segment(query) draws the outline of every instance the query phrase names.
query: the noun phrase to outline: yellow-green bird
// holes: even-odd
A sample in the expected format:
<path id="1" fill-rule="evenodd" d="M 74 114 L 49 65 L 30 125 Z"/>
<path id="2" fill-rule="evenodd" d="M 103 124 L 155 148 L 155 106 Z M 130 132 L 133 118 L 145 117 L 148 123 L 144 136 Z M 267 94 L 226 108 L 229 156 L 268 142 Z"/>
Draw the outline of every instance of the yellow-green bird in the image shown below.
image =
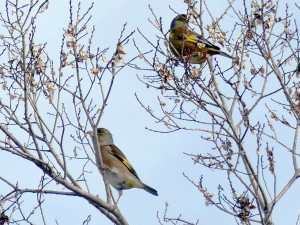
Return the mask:
<path id="1" fill-rule="evenodd" d="M 220 48 L 214 45 L 195 32 L 189 29 L 187 16 L 184 14 L 180 14 L 173 19 L 170 26 L 169 43 L 171 52 L 177 57 L 181 60 L 193 64 L 202 64 L 206 61 L 209 56 L 218 54 L 229 58 L 233 59 L 233 57 L 224 52 L 220 50 Z"/>
<path id="2" fill-rule="evenodd" d="M 119 194 L 119 199 L 122 194 L 122 190 L 125 189 L 138 188 L 143 189 L 148 192 L 154 195 L 158 196 L 157 191 L 151 187 L 145 184 L 141 181 L 133 167 L 129 162 L 126 157 L 118 147 L 114 144 L 113 140 L 112 135 L 107 129 L 103 128 L 98 128 L 97 131 L 98 142 L 99 142 L 102 159 L 104 166 L 106 178 L 106 181 L 116 189 L 118 190 Z M 88 132 L 91 134 L 93 132 Z"/>

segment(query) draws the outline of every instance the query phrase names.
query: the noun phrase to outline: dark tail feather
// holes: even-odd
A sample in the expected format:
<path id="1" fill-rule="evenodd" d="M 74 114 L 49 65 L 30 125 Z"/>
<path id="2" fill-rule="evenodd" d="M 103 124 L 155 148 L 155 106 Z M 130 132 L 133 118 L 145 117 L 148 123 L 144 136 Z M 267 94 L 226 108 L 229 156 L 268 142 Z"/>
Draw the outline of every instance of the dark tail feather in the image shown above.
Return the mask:
<path id="1" fill-rule="evenodd" d="M 218 49 L 210 48 L 209 49 L 208 54 L 213 55 L 218 54 L 231 59 L 233 59 L 235 58 L 222 51 Z"/>
<path id="2" fill-rule="evenodd" d="M 144 185 L 143 189 L 148 192 L 156 196 L 158 196 L 158 194 L 156 190 L 145 184 Z"/>
<path id="3" fill-rule="evenodd" d="M 219 54 L 223 56 L 227 57 L 231 59 L 233 59 L 235 58 L 231 56 L 224 52 L 220 51 L 219 50 Z"/>

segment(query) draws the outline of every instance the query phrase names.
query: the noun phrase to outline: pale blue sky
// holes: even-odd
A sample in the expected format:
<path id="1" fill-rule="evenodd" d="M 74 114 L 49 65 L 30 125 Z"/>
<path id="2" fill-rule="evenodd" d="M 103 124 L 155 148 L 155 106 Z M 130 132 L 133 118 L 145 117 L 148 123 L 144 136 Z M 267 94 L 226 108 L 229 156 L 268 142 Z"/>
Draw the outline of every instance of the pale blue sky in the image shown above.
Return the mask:
<path id="1" fill-rule="evenodd" d="M 120 210 L 131 225 L 151 225 L 158 224 L 156 214 L 158 210 L 161 219 L 164 213 L 165 201 L 169 203 L 168 216 L 174 218 L 180 215 L 188 221 L 195 222 L 199 218 L 201 224 L 210 225 L 214 224 L 231 225 L 235 223 L 231 217 L 217 210 L 213 207 L 206 207 L 201 193 L 183 177 L 182 173 L 185 173 L 197 182 L 201 174 L 210 173 L 205 178 L 211 188 L 217 188 L 219 181 L 224 174 L 208 171 L 194 164 L 183 152 L 196 154 L 206 151 L 208 147 L 202 139 L 200 133 L 183 131 L 167 134 L 154 133 L 146 130 L 145 127 L 167 130 L 161 125 L 157 125 L 154 119 L 141 108 L 134 96 L 136 92 L 144 102 L 151 105 L 155 111 L 160 109 L 156 99 L 160 93 L 151 89 L 147 89 L 135 76 L 146 73 L 130 69 L 125 69 L 117 76 L 113 89 L 112 95 L 102 121 L 101 126 L 109 129 L 113 135 L 115 143 L 125 154 L 137 172 L 141 180 L 158 191 L 159 197 L 153 196 L 144 191 L 136 189 L 124 191 L 119 203 Z M 128 23 L 127 34 L 138 27 L 146 36 L 154 39 L 158 33 L 148 21 L 148 18 L 153 19 L 148 6 L 150 4 L 157 16 L 162 16 L 165 31 L 169 28 L 169 24 L 175 15 L 168 6 L 181 13 L 186 13 L 186 7 L 183 1 L 164 0 L 142 1 L 138 0 L 106 1 L 96 1 L 92 13 L 93 17 L 89 25 L 89 31 L 95 24 L 96 30 L 93 42 L 103 48 L 110 47 L 114 49 L 124 22 Z M 90 225 L 103 224 L 112 224 L 84 200 L 72 197 L 50 196 L 46 198 L 46 219 L 50 220 L 50 224 L 55 224 L 54 219 L 57 219 L 59 224 L 81 224 L 88 214 L 92 214 Z M 68 1 L 52 0 L 46 13 L 41 16 L 37 25 L 37 34 L 40 42 L 48 42 L 47 47 L 51 56 L 58 56 L 63 32 L 62 28 L 68 25 Z M 294 224 L 300 211 L 299 205 L 300 199 L 296 182 L 291 191 L 282 201 L 274 217 L 276 224 Z M 28 172 L 34 167 L 29 163 L 19 165 L 26 174 L 13 174 L 12 176 L 22 184 L 33 183 L 32 178 L 37 185 L 37 181 L 33 176 L 28 177 Z M 91 189 L 94 194 L 104 197 L 102 179 L 97 170 L 89 176 L 92 181 Z M 126 54 L 125 60 L 136 54 L 132 42 L 125 47 Z M 136 31 L 134 38 L 145 49 L 151 49 Z M 213 12 L 217 14 L 223 1 L 214 0 L 211 4 L 218 4 Z M 8 164 L 5 168 L 0 165 L 0 170 L 14 171 L 14 164 Z M 81 2 L 83 9 L 90 5 L 92 1 L 86 0 Z M 226 59 L 220 59 L 220 61 L 227 63 Z M 293 196 L 293 203 L 288 197 Z M 281 218 L 283 214 L 286 218 Z"/>

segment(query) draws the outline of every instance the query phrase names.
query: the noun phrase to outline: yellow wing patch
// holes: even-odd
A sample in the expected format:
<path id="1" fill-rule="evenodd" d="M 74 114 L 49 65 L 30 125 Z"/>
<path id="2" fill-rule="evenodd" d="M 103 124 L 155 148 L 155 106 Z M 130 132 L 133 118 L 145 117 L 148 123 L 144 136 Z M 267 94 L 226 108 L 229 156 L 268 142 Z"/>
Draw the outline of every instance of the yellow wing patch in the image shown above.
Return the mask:
<path id="1" fill-rule="evenodd" d="M 126 157 L 116 146 L 112 145 L 111 146 L 111 150 L 112 148 L 111 154 L 123 163 L 128 170 L 135 176 L 139 179 L 139 178 L 136 172 L 133 167 L 127 159 Z"/>

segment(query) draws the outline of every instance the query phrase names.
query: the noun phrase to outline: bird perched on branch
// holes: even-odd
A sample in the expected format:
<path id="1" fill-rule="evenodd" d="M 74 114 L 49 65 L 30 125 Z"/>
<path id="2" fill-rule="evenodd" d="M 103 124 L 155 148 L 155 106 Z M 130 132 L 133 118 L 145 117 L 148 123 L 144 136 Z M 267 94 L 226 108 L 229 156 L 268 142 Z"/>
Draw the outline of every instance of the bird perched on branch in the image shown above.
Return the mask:
<path id="1" fill-rule="evenodd" d="M 189 29 L 187 16 L 184 14 L 180 14 L 173 19 L 170 26 L 169 43 L 170 49 L 173 54 L 181 60 L 193 64 L 202 64 L 206 61 L 209 56 L 218 54 L 229 58 L 233 59 L 233 57 L 224 52 L 220 50 L 220 48 L 214 45 L 195 32 Z"/>
<path id="2" fill-rule="evenodd" d="M 112 135 L 107 129 L 103 128 L 97 128 L 97 136 L 100 147 L 101 157 L 102 155 L 102 160 L 105 172 L 106 181 L 116 189 L 118 190 L 119 196 L 118 200 L 122 194 L 122 190 L 125 189 L 138 188 L 143 189 L 148 192 L 154 195 L 159 196 L 156 190 L 145 184 L 140 180 L 136 172 L 125 156 L 118 147 L 114 145 Z M 91 134 L 94 132 L 88 132 Z M 96 161 L 98 165 L 98 160 L 96 160 Z"/>

